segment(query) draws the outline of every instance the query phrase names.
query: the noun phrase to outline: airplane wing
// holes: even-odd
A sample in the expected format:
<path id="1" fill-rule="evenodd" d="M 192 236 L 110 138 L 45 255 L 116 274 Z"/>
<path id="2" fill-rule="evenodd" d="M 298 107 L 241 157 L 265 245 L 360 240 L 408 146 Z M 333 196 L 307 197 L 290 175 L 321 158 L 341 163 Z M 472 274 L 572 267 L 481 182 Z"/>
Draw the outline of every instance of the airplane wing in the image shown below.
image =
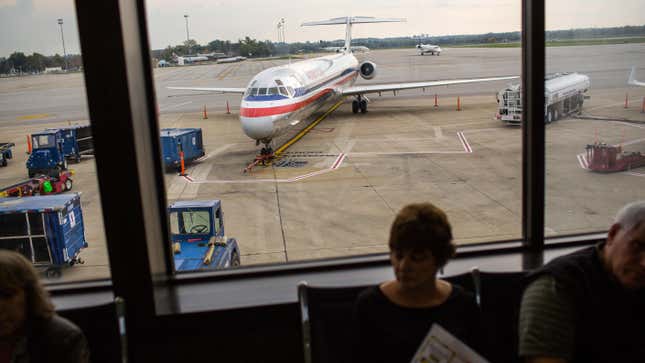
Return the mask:
<path id="1" fill-rule="evenodd" d="M 246 88 L 234 88 L 212 87 L 167 87 L 167 89 L 180 90 L 201 91 L 205 91 L 219 93 L 224 93 L 243 94 L 246 92 Z"/>
<path id="2" fill-rule="evenodd" d="M 645 86 L 645 82 L 639 81 L 635 79 L 635 76 L 636 70 L 634 65 L 631 70 L 631 72 L 628 79 L 628 84 L 631 85 L 641 86 Z"/>
<path id="3" fill-rule="evenodd" d="M 505 77 L 482 78 L 468 79 L 446 80 L 417 82 L 384 84 L 364 85 L 353 86 L 342 90 L 342 95 L 353 95 L 382 92 L 434 87 L 437 86 L 441 86 L 465 84 L 483 82 L 518 79 L 520 76 L 507 76 Z"/>

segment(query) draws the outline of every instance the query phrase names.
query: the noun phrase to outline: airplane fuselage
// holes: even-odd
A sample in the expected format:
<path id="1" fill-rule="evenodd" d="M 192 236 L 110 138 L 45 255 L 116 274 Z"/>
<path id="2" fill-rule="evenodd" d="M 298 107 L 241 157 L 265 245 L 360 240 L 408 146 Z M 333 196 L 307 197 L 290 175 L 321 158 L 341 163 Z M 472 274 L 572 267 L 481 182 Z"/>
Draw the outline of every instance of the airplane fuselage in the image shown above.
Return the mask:
<path id="1" fill-rule="evenodd" d="M 253 139 L 268 143 L 273 139 L 286 133 L 301 122 L 306 122 L 311 115 L 326 102 L 340 98 L 342 89 L 353 85 L 359 73 L 359 61 L 350 53 L 342 53 L 301 61 L 286 65 L 269 68 L 256 75 L 249 83 L 240 105 L 240 119 L 243 130 L 247 136 Z"/>

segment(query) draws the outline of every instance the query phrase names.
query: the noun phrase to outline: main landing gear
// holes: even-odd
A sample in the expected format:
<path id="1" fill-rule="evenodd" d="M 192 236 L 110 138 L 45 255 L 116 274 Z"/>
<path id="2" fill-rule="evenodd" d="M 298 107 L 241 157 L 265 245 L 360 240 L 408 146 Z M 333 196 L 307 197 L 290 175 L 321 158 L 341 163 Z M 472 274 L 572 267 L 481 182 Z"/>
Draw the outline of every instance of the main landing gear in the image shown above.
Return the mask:
<path id="1" fill-rule="evenodd" d="M 356 96 L 356 100 L 352 101 L 352 112 L 356 115 L 360 109 L 361 114 L 362 113 L 367 113 L 367 100 L 366 98 L 361 96 L 361 95 Z"/>

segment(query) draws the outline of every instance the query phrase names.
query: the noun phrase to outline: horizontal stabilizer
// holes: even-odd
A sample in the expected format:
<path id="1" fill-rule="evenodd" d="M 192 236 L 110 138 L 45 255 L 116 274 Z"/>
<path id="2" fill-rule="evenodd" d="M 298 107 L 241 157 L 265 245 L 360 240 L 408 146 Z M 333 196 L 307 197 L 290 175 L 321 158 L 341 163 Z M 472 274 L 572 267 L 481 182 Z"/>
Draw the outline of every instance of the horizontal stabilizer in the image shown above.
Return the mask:
<path id="1" fill-rule="evenodd" d="M 327 20 L 319 21 L 308 22 L 302 23 L 302 26 L 309 26 L 328 25 L 349 24 L 370 23 L 393 22 L 405 22 L 407 19 L 399 18 L 380 18 L 360 16 L 354 17 L 343 17 L 335 18 Z"/>

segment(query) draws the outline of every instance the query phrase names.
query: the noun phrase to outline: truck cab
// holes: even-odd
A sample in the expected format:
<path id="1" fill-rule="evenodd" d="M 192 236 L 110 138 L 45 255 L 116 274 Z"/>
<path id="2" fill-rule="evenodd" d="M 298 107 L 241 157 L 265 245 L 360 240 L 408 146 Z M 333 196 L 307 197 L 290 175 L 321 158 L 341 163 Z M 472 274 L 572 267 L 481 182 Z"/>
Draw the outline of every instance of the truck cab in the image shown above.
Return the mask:
<path id="1" fill-rule="evenodd" d="M 31 135 L 32 151 L 26 163 L 29 177 L 33 177 L 37 174 L 43 174 L 53 176 L 58 176 L 60 172 L 67 169 L 67 163 L 63 149 L 63 136 L 60 130 L 45 130 L 45 131 Z"/>
<path id="2" fill-rule="evenodd" d="M 175 271 L 215 270 L 240 265 L 240 254 L 237 242 L 234 238 L 228 238 L 225 234 L 220 200 L 207 200 L 205 201 L 178 201 L 172 204 L 168 208 L 172 248 L 174 256 Z"/>

